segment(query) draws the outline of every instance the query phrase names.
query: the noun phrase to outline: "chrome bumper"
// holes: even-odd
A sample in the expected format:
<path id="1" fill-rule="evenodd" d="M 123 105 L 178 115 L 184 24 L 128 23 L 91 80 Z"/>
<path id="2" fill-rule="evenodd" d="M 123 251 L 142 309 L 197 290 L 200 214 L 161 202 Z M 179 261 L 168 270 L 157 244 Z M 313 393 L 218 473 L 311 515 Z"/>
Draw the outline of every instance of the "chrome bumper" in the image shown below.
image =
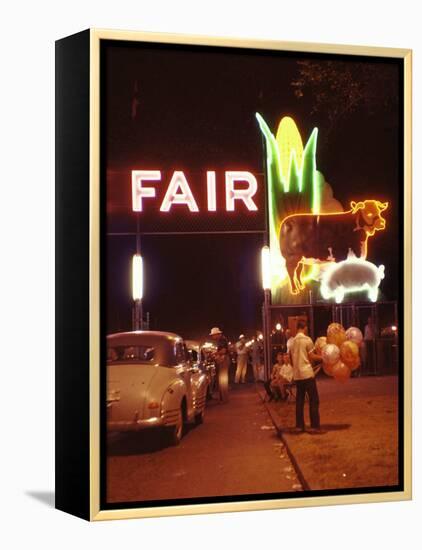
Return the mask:
<path id="1" fill-rule="evenodd" d="M 111 419 L 107 420 L 107 430 L 109 431 L 122 432 L 137 431 L 150 428 L 159 427 L 173 426 L 177 424 L 179 417 L 179 409 L 171 409 L 164 412 L 161 416 L 153 417 L 146 419 L 115 421 Z"/>
<path id="2" fill-rule="evenodd" d="M 143 419 L 135 421 L 107 421 L 107 430 L 110 431 L 122 432 L 131 431 L 137 431 L 149 428 L 160 427 L 165 426 L 164 419 L 161 417 L 152 417 L 148 419 Z"/>

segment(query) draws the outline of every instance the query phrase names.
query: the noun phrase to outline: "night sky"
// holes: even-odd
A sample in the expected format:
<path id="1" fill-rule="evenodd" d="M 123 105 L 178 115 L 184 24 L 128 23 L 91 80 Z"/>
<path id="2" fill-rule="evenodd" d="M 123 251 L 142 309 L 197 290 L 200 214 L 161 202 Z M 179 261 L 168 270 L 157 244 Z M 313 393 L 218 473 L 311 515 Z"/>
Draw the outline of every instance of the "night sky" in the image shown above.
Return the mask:
<path id="1" fill-rule="evenodd" d="M 142 235 L 141 247 L 145 268 L 144 311 L 150 311 L 152 328 L 177 332 L 186 337 L 205 337 L 212 326 L 219 326 L 231 337 L 260 328 L 262 297 L 260 274 L 260 250 L 264 241 L 264 215 L 263 144 L 254 113 L 260 112 L 274 132 L 282 115 L 295 118 L 305 143 L 314 127 L 327 128 L 328 113 L 313 113 L 313 96 L 296 97 L 292 85 L 298 74 L 298 61 L 307 56 L 205 48 L 129 45 L 108 42 L 102 49 L 102 148 L 103 168 L 102 181 L 107 206 L 105 247 L 107 332 L 131 329 L 131 293 L 130 278 L 131 258 L 136 250 L 136 236 L 115 233 L 135 233 L 136 217 L 131 212 L 131 169 L 160 169 L 164 180 L 157 185 L 158 196 L 163 193 L 174 170 L 184 170 L 200 207 L 205 204 L 205 170 L 216 170 L 218 190 L 223 183 L 224 170 L 247 170 L 256 175 L 260 186 L 257 196 L 261 212 L 254 218 L 241 209 L 229 222 L 222 214 L 187 215 L 179 210 L 172 219 L 179 231 L 199 231 L 213 229 L 262 230 L 256 233 L 231 235 Z M 400 168 L 400 132 L 399 101 L 388 112 L 378 111 L 371 113 L 362 107 L 343 119 L 325 140 L 320 138 L 317 153 L 317 166 L 333 188 L 335 197 L 347 208 L 350 201 L 374 198 L 391 203 L 385 214 L 388 228 L 370 241 L 370 261 L 386 265 L 386 277 L 381 286 L 385 300 L 399 299 L 398 274 L 400 259 L 398 211 L 403 184 Z M 141 231 L 164 231 L 173 230 L 157 211 L 160 199 L 145 202 L 147 210 Z M 399 63 L 349 58 L 350 63 L 371 63 L 374 71 L 388 69 L 399 93 Z"/>

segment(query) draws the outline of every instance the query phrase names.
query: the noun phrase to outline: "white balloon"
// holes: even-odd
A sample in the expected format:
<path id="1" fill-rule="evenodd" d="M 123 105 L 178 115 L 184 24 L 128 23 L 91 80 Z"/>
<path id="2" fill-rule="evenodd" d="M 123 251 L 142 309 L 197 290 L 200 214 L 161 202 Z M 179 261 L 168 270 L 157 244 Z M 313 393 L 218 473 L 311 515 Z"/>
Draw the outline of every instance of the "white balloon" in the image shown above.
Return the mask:
<path id="1" fill-rule="evenodd" d="M 352 326 L 346 330 L 346 339 L 354 342 L 358 345 L 360 346 L 362 342 L 363 338 L 362 332 L 359 328 L 355 327 Z"/>
<path id="2" fill-rule="evenodd" d="M 339 361 L 340 357 L 340 351 L 337 345 L 333 344 L 327 344 L 322 350 L 322 358 L 324 363 L 328 365 L 333 365 Z"/>

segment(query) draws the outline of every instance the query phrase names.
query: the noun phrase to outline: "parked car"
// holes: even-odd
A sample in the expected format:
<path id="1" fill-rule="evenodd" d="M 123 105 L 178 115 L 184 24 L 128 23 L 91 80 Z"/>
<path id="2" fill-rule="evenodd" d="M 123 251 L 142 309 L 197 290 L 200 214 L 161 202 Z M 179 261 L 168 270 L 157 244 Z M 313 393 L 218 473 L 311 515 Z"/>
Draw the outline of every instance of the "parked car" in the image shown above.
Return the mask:
<path id="1" fill-rule="evenodd" d="M 192 362 L 207 376 L 207 397 L 211 400 L 213 392 L 216 388 L 216 366 L 211 351 L 215 351 L 215 345 L 209 344 L 201 345 L 200 341 L 190 340 L 186 340 L 186 346 Z"/>
<path id="2" fill-rule="evenodd" d="M 182 438 L 184 424 L 192 422 L 202 423 L 204 418 L 208 380 L 206 375 L 190 360 L 185 343 L 181 337 L 173 333 L 153 331 L 137 331 L 113 334 L 107 337 L 107 427 L 110 432 L 138 431 L 157 427 L 166 428 L 170 435 L 170 439 L 173 444 L 178 444 Z"/>

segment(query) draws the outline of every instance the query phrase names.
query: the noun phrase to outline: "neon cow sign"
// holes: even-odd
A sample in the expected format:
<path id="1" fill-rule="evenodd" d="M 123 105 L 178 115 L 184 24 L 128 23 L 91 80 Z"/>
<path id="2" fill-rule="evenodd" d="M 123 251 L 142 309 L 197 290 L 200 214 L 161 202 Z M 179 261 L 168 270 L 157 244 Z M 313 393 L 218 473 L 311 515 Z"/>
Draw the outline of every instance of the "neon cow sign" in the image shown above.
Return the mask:
<path id="1" fill-rule="evenodd" d="M 235 212 L 237 203 L 242 202 L 249 211 L 255 211 L 259 209 L 253 199 L 258 187 L 256 178 L 251 172 L 243 171 L 225 171 L 225 207 L 227 212 Z M 170 212 L 174 206 L 183 205 L 192 213 L 199 213 L 199 207 L 186 177 L 183 171 L 174 171 L 160 206 L 160 212 Z M 143 201 L 156 198 L 156 188 L 150 185 L 145 185 L 144 182 L 161 181 L 161 170 L 133 170 L 132 175 L 132 210 L 141 213 L 144 209 Z M 207 197 L 207 211 L 212 212 L 217 210 L 216 171 L 206 171 Z M 237 186 L 238 182 L 244 183 L 242 188 Z"/>
<path id="2" fill-rule="evenodd" d="M 280 249 L 285 260 L 290 282 L 292 293 L 297 293 L 305 287 L 302 277 L 302 270 L 304 265 L 311 265 L 317 262 L 325 262 L 343 260 L 351 249 L 355 256 L 365 260 L 367 253 L 367 242 L 369 237 L 374 235 L 376 231 L 384 230 L 386 223 L 381 213 L 388 207 L 388 203 L 382 203 L 376 200 L 367 200 L 357 203 L 352 200 L 350 211 L 325 214 L 300 213 L 286 217 L 282 222 L 280 230 Z"/>

